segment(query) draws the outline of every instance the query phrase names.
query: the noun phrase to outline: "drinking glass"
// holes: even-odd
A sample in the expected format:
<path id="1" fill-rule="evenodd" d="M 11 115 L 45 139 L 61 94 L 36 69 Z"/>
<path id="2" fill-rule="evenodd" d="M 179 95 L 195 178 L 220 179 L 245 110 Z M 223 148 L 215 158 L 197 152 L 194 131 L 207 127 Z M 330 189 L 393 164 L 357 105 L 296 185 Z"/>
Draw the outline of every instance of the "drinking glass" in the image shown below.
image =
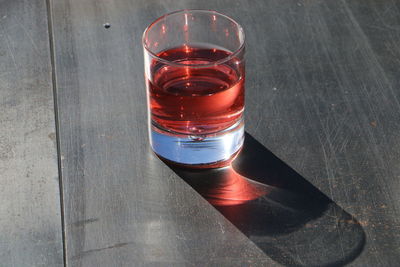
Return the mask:
<path id="1" fill-rule="evenodd" d="M 218 167 L 227 165 L 242 148 L 244 136 L 244 126 L 243 119 L 245 87 L 244 34 L 242 27 L 231 18 L 215 11 L 207 10 L 180 10 L 160 17 L 147 27 L 143 35 L 144 61 L 149 120 L 149 129 L 150 143 L 154 152 L 162 158 L 177 164 L 196 168 Z"/>

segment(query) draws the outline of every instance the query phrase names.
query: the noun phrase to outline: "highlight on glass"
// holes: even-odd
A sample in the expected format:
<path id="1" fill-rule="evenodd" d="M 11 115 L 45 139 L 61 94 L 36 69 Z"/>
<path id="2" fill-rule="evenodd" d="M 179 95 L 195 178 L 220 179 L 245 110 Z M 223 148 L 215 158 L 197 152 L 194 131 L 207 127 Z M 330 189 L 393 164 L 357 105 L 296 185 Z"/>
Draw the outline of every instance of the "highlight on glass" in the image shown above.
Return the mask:
<path id="1" fill-rule="evenodd" d="M 150 143 L 155 153 L 168 161 L 182 165 L 193 167 L 219 167 L 227 165 L 242 148 L 244 136 L 244 127 L 243 118 L 245 89 L 244 34 L 242 27 L 232 19 L 216 11 L 204 10 L 181 10 L 162 16 L 148 26 L 143 35 L 144 61 L 149 117 L 149 129 Z"/>

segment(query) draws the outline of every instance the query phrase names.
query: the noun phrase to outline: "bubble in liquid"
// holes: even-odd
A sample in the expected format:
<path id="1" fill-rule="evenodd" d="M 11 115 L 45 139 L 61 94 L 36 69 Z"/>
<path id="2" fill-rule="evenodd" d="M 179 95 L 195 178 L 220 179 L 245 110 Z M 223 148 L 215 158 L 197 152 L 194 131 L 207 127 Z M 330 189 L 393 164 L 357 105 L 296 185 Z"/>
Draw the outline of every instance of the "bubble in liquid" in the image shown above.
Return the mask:
<path id="1" fill-rule="evenodd" d="M 194 134 L 202 134 L 206 129 L 202 127 L 196 126 L 192 126 L 188 128 L 189 131 Z"/>

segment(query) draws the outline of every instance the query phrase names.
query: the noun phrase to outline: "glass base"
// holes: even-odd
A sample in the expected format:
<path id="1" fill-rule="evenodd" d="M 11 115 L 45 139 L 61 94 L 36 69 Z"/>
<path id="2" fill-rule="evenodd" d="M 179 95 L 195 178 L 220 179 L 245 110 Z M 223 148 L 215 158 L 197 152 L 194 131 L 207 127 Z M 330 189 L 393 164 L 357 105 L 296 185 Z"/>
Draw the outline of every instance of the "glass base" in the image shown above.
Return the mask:
<path id="1" fill-rule="evenodd" d="M 242 121 L 239 122 L 227 129 L 217 133 L 206 135 L 188 135 L 168 132 L 163 129 L 161 129 L 155 125 L 151 125 L 150 136 L 150 142 L 153 150 L 156 154 L 170 162 L 186 167 L 201 168 L 209 168 L 220 167 L 229 164 L 230 160 L 234 158 L 241 148 L 244 140 L 244 125 Z"/>

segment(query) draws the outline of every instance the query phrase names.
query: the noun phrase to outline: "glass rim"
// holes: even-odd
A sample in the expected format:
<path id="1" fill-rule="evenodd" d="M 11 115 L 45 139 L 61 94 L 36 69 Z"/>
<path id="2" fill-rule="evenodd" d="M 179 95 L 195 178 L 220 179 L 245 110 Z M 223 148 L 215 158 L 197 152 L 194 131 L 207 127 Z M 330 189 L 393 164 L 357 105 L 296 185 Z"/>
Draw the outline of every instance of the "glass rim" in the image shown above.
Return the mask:
<path id="1" fill-rule="evenodd" d="M 163 15 L 155 20 L 146 27 L 143 33 L 142 38 L 142 44 L 144 49 L 154 58 L 168 65 L 180 67 L 196 67 L 200 68 L 213 66 L 222 64 L 232 59 L 238 55 L 243 49 L 245 45 L 245 34 L 243 29 L 241 25 L 233 19 L 226 15 L 214 10 L 200 9 L 180 9 L 182 10 L 177 10 Z M 205 64 L 186 64 L 167 60 L 158 56 L 146 45 L 145 40 L 146 35 L 151 28 L 157 23 L 163 19 L 169 16 L 174 15 L 181 13 L 185 13 L 186 12 L 195 12 L 212 14 L 220 16 L 230 21 L 235 25 L 242 36 L 239 47 L 229 55 L 225 57 L 211 63 Z"/>

